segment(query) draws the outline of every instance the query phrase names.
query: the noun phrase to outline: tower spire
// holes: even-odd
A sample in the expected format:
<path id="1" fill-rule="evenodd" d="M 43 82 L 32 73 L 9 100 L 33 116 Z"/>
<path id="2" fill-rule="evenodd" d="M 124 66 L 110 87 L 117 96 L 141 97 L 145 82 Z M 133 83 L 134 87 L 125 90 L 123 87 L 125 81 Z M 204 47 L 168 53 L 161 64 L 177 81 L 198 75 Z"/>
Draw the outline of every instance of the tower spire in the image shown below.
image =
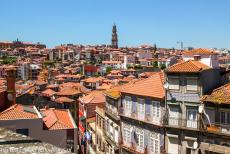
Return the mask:
<path id="1" fill-rule="evenodd" d="M 118 48 L 118 40 L 117 31 L 115 23 L 114 24 L 112 30 L 112 37 L 111 44 L 112 48 Z"/>

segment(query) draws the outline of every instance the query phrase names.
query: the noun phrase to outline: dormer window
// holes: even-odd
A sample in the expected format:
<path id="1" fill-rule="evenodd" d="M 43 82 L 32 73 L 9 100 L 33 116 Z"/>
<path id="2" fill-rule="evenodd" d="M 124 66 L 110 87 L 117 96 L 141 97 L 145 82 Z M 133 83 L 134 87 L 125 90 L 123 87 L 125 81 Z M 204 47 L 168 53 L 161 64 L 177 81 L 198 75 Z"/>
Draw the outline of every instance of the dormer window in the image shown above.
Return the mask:
<path id="1" fill-rule="evenodd" d="M 200 61 L 201 57 L 200 55 L 194 55 L 194 60 L 196 61 Z"/>

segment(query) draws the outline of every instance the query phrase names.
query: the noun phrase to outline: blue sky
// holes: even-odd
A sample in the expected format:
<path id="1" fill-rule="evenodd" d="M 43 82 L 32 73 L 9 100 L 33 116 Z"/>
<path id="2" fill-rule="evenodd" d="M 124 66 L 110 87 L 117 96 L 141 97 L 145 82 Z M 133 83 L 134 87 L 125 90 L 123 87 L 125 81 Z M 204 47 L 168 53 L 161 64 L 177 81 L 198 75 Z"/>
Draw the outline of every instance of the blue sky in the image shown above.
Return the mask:
<path id="1" fill-rule="evenodd" d="M 41 42 L 46 44 L 50 47 L 64 43 L 89 44 L 110 44 L 112 26 L 114 22 L 117 24 L 120 46 L 136 46 L 140 44 L 152 44 L 156 43 L 158 47 L 171 47 L 180 48 L 176 41 L 184 41 L 184 46 L 205 47 L 220 47 L 230 48 L 230 0 L 1 0 L 0 7 L 0 40 L 15 40 L 16 38 L 28 42 Z"/>

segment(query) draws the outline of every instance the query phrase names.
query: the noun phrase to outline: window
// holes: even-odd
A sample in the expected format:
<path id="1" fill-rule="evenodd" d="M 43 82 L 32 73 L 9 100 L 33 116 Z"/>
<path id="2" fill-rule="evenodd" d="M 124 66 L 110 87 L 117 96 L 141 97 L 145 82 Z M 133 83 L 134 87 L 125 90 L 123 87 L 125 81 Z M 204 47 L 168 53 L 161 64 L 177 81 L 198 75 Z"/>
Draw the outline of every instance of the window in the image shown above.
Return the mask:
<path id="1" fill-rule="evenodd" d="M 144 131 L 140 129 L 137 129 L 136 132 L 136 141 L 137 145 L 141 148 L 144 148 Z"/>
<path id="2" fill-rule="evenodd" d="M 143 99 L 139 99 L 138 97 L 138 104 L 137 109 L 138 115 L 144 115 L 145 113 L 145 100 Z"/>
<path id="3" fill-rule="evenodd" d="M 130 113 L 132 108 L 132 104 L 131 97 L 126 96 L 125 99 L 125 110 Z"/>
<path id="4" fill-rule="evenodd" d="M 195 109 L 187 109 L 187 120 L 193 120 L 193 121 L 197 120 L 197 110 Z"/>
<path id="5" fill-rule="evenodd" d="M 193 128 L 197 128 L 197 109 L 192 108 L 188 108 L 187 111 L 187 127 Z"/>
<path id="6" fill-rule="evenodd" d="M 222 116 L 220 118 L 221 124 L 230 124 L 230 112 L 221 112 L 220 116 Z"/>
<path id="7" fill-rule="evenodd" d="M 152 116 L 154 117 L 158 117 L 159 119 L 160 115 L 160 102 L 153 101 L 152 112 Z"/>
<path id="8" fill-rule="evenodd" d="M 156 133 L 154 132 L 150 134 L 149 143 L 150 152 L 151 154 L 153 153 L 156 154 L 154 153 L 159 153 L 159 135 Z"/>
<path id="9" fill-rule="evenodd" d="M 186 89 L 189 90 L 193 91 L 197 91 L 198 87 L 197 84 L 197 80 L 193 79 L 187 79 L 187 84 Z"/>
<path id="10" fill-rule="evenodd" d="M 130 127 L 124 127 L 123 130 L 124 134 L 123 139 L 126 143 L 130 143 L 131 141 L 131 131 Z"/>
<path id="11" fill-rule="evenodd" d="M 178 90 L 179 90 L 179 79 L 173 78 L 172 78 L 168 80 L 169 82 L 169 89 Z"/>

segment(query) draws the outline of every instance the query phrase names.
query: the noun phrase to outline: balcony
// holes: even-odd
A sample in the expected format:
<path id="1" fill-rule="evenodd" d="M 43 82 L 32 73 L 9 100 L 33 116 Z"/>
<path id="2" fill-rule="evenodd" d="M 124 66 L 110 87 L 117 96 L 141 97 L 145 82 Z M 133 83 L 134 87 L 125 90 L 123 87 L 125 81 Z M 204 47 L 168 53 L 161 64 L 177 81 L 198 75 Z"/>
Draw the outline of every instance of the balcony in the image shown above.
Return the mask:
<path id="1" fill-rule="evenodd" d="M 230 125 L 228 124 L 224 124 L 214 123 L 210 125 L 208 125 L 206 126 L 206 130 L 209 132 L 217 133 L 230 135 Z"/>
<path id="2" fill-rule="evenodd" d="M 130 152 L 131 153 L 139 154 L 143 154 L 147 151 L 144 151 L 147 149 L 139 147 L 136 143 L 131 143 L 123 142 L 123 144 L 121 144 L 121 147 L 126 150 Z"/>
<path id="3" fill-rule="evenodd" d="M 165 119 L 164 123 L 166 126 L 180 128 L 196 129 L 200 128 L 198 126 L 198 120 L 192 120 L 177 118 L 169 117 Z"/>
<path id="4" fill-rule="evenodd" d="M 152 115 L 148 114 L 139 114 L 136 112 L 132 112 L 124 111 L 126 110 L 122 107 L 120 107 L 119 110 L 119 115 L 122 116 L 130 118 L 136 120 L 151 124 L 155 124 L 161 126 L 163 122 L 162 117 L 153 117 Z"/>
<path id="5" fill-rule="evenodd" d="M 119 116 L 117 111 L 113 110 L 109 109 L 111 108 L 106 107 L 105 111 L 107 115 L 108 115 L 118 121 L 119 120 L 120 120 Z"/>

